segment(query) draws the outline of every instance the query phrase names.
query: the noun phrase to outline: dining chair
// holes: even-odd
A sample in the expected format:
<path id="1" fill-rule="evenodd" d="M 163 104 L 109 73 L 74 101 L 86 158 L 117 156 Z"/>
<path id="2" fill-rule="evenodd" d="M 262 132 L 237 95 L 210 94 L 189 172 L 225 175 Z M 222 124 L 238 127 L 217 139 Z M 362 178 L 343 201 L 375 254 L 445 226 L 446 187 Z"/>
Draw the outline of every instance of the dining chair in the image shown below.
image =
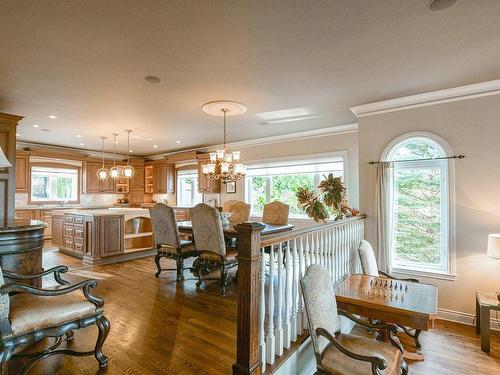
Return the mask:
<path id="1" fill-rule="evenodd" d="M 223 203 L 223 212 L 230 212 L 232 213 L 229 219 L 230 223 L 238 223 L 243 222 L 249 220 L 250 216 L 251 205 L 241 201 L 235 200 L 229 200 Z"/>
<path id="2" fill-rule="evenodd" d="M 289 213 L 289 205 L 283 203 L 278 201 L 274 201 L 264 205 L 263 211 L 262 222 L 266 224 L 273 225 L 284 225 L 288 223 Z"/>
<path id="3" fill-rule="evenodd" d="M 374 277 L 381 277 L 399 281 L 419 283 L 419 280 L 412 278 L 399 278 L 392 275 L 383 271 L 379 270 L 373 248 L 370 242 L 362 240 L 358 248 L 358 251 L 363 272 L 363 274 Z M 422 347 L 419 341 L 419 335 L 421 334 L 421 330 L 415 330 L 412 333 L 409 328 L 403 326 L 399 326 L 404 332 L 414 340 L 416 348 L 419 349 Z"/>
<path id="4" fill-rule="evenodd" d="M 320 265 L 310 265 L 300 282 L 304 300 L 307 319 L 317 365 L 318 374 L 341 375 L 365 375 L 370 373 L 374 375 L 407 375 L 408 367 L 403 358 L 403 349 L 394 334 L 397 333 L 397 328 L 394 324 L 382 323 L 373 324 L 357 318 L 353 315 L 343 310 L 337 308 L 334 286 L 328 270 Z M 390 343 L 382 342 L 374 339 L 341 333 L 339 316 L 343 316 L 362 326 L 384 333 L 387 337 Z"/>
<path id="5" fill-rule="evenodd" d="M 72 284 L 62 278 L 61 274 L 69 271 L 67 266 L 57 266 L 37 274 L 29 275 L 23 275 L 0 270 L 0 374 L 7 375 L 10 360 L 23 359 L 22 367 L 17 374 L 21 375 L 25 374 L 39 361 L 50 356 L 61 354 L 76 356 L 85 356 L 94 355 L 98 362 L 100 368 L 105 369 L 108 364 L 108 358 L 103 353 L 102 348 L 110 329 L 110 322 L 104 315 L 103 307 L 104 303 L 102 299 L 92 295 L 91 290 L 97 286 L 97 280 L 89 279 Z M 74 339 L 74 330 L 84 328 L 94 325 L 99 329 L 94 351 L 78 352 L 68 348 L 58 349 L 65 337 L 67 341 Z M 41 288 L 25 284 L 29 280 L 40 278 L 51 274 L 59 285 L 52 288 Z M 22 350 L 46 338 L 55 338 L 54 342 L 39 352 L 25 354 Z M 5 279 L 9 279 L 10 283 L 5 285 Z"/>
<path id="6" fill-rule="evenodd" d="M 238 264 L 236 257 L 237 253 L 235 249 L 226 249 L 221 219 L 219 211 L 215 208 L 203 203 L 200 203 L 191 209 L 191 218 L 193 235 L 199 254 L 193 265 L 196 270 L 198 277 L 197 288 L 203 283 L 202 272 L 210 272 L 216 267 L 220 268 L 221 294 L 225 296 L 225 291 L 228 270 L 237 266 Z"/>
<path id="7" fill-rule="evenodd" d="M 180 281 L 184 280 L 183 270 L 188 269 L 194 270 L 192 267 L 184 267 L 184 260 L 188 258 L 197 256 L 198 252 L 193 242 L 188 240 L 181 240 L 179 232 L 175 212 L 173 208 L 162 203 L 158 203 L 149 209 L 153 233 L 153 237 L 157 252 L 155 256 L 155 263 L 157 267 L 157 271 L 154 276 L 158 278 L 162 271 L 177 271 L 176 281 Z M 168 259 L 172 259 L 176 261 L 176 269 L 162 268 L 160 262 L 163 257 Z"/>

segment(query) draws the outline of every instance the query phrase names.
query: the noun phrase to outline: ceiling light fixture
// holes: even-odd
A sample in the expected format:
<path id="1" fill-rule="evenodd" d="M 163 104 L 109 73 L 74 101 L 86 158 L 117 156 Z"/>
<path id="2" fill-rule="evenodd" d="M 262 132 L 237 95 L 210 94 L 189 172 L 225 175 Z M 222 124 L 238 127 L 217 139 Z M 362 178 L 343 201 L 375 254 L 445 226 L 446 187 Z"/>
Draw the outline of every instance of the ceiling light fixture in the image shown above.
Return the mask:
<path id="1" fill-rule="evenodd" d="M 133 151 L 131 150 L 130 149 L 130 133 L 133 131 L 131 130 L 126 130 L 128 134 L 127 135 L 127 164 L 123 169 L 123 173 L 124 177 L 129 178 L 133 177 L 133 176 L 135 172 L 134 168 L 130 165 L 130 160 L 129 153 Z"/>
<path id="2" fill-rule="evenodd" d="M 8 167 L 12 167 L 12 165 L 5 155 L 1 147 L 0 148 L 0 167 L 3 168 Z"/>
<path id="3" fill-rule="evenodd" d="M 145 79 L 148 83 L 154 84 L 158 84 L 161 83 L 161 79 L 159 77 L 155 76 L 146 76 Z"/>
<path id="4" fill-rule="evenodd" d="M 116 145 L 117 143 L 116 138 L 118 134 L 117 133 L 113 133 L 114 140 L 113 144 L 114 148 L 114 164 L 113 166 L 110 170 L 110 174 L 111 178 L 115 179 L 119 177 L 121 172 L 119 167 L 116 166 Z"/>
<path id="5" fill-rule="evenodd" d="M 158 148 L 158 145 L 154 144 L 156 145 L 153 145 L 153 148 L 156 148 L 154 149 Z"/>
<path id="6" fill-rule="evenodd" d="M 39 125 L 37 124 L 33 124 L 32 127 L 35 128 L 39 128 Z"/>
<path id="7" fill-rule="evenodd" d="M 21 134 L 20 133 L 16 133 L 16 137 L 21 137 Z"/>
<path id="8" fill-rule="evenodd" d="M 108 169 L 105 168 L 104 161 L 104 142 L 106 138 L 107 137 L 101 137 L 102 141 L 102 166 L 97 172 L 97 176 L 99 180 L 107 180 L 109 177 L 109 173 Z"/>
<path id="9" fill-rule="evenodd" d="M 58 117 L 54 115 L 49 115 L 48 117 L 52 119 L 57 119 Z"/>
<path id="10" fill-rule="evenodd" d="M 232 181 L 237 181 L 243 178 L 246 173 L 246 167 L 240 163 L 240 151 L 228 152 L 226 142 L 226 117 L 246 113 L 247 107 L 241 103 L 230 101 L 215 101 L 203 104 L 202 109 L 205 113 L 217 116 L 223 116 L 224 135 L 222 148 L 210 153 L 210 162 L 202 166 L 202 171 L 205 176 L 212 180 L 220 180 L 224 183 Z"/>
<path id="11" fill-rule="evenodd" d="M 180 144 L 181 142 L 182 141 L 178 140 L 177 139 L 176 144 Z"/>
<path id="12" fill-rule="evenodd" d="M 81 143 L 78 145 L 83 146 L 84 146 L 84 143 Z"/>
<path id="13" fill-rule="evenodd" d="M 78 135 L 77 133 L 76 138 L 81 138 L 82 137 L 79 133 Z"/>

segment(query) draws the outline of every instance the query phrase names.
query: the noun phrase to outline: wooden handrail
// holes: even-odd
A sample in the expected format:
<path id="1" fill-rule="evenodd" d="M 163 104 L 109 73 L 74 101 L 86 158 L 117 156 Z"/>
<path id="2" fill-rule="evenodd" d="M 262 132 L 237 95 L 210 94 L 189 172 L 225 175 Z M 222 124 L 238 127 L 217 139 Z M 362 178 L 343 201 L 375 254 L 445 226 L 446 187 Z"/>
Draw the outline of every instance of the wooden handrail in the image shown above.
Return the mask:
<path id="1" fill-rule="evenodd" d="M 365 219 L 366 215 L 362 214 L 346 219 L 319 224 L 309 227 L 299 229 L 295 229 L 291 231 L 278 233 L 270 235 L 268 235 L 261 239 L 261 243 L 260 246 L 263 247 L 270 246 L 279 243 L 291 240 L 298 238 L 307 234 L 314 233 L 326 229 L 343 225 L 344 224 L 355 221 Z"/>

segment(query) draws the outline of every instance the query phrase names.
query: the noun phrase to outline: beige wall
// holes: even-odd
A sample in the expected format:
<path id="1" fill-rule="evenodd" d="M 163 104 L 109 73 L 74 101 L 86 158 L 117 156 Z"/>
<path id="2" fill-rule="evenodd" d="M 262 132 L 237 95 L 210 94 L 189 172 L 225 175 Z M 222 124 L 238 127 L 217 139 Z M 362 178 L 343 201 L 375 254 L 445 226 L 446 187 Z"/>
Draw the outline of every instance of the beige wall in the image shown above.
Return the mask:
<path id="1" fill-rule="evenodd" d="M 500 291 L 500 262 L 485 256 L 488 233 L 500 233 L 500 95 L 496 95 L 364 117 L 359 119 L 359 156 L 360 200 L 361 212 L 367 213 L 366 238 L 376 245 L 375 198 L 375 167 L 368 165 L 369 161 L 379 159 L 384 149 L 391 140 L 405 133 L 421 130 L 432 132 L 442 137 L 452 148 L 455 154 L 464 154 L 468 158 L 455 162 L 456 228 L 456 281 L 449 281 L 419 278 L 423 281 L 433 283 L 439 286 L 439 308 L 466 313 L 473 313 L 475 306 L 475 290 Z"/>
<path id="2" fill-rule="evenodd" d="M 319 153 L 324 153 L 340 151 L 347 151 L 348 155 L 348 193 L 351 206 L 358 207 L 359 203 L 358 180 L 358 139 L 356 131 L 350 133 L 334 134 L 326 136 L 306 138 L 290 141 L 268 144 L 257 145 L 237 148 L 241 152 L 242 162 L 250 165 L 252 161 L 265 160 L 276 158 L 291 157 L 295 157 L 299 160 L 303 159 L 305 155 Z M 243 183 L 238 181 L 236 194 L 227 194 L 223 191 L 221 194 L 221 204 L 226 200 L 233 199 L 244 200 L 243 189 Z"/>

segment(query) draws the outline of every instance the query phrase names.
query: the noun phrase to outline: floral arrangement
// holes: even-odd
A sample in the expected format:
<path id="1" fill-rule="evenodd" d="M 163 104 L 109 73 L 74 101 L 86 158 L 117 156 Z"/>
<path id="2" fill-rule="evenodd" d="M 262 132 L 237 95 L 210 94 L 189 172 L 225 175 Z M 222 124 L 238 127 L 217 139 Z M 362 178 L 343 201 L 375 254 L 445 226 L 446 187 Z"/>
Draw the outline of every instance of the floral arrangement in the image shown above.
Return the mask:
<path id="1" fill-rule="evenodd" d="M 324 180 L 321 181 L 318 187 L 318 191 L 300 187 L 296 192 L 297 204 L 298 208 L 304 211 L 310 218 L 319 223 L 325 223 L 332 213 L 334 216 L 334 220 L 339 220 L 357 215 L 359 211 L 348 206 L 347 193 L 341 177 L 334 177 L 331 173 L 327 176 L 324 176 Z"/>

